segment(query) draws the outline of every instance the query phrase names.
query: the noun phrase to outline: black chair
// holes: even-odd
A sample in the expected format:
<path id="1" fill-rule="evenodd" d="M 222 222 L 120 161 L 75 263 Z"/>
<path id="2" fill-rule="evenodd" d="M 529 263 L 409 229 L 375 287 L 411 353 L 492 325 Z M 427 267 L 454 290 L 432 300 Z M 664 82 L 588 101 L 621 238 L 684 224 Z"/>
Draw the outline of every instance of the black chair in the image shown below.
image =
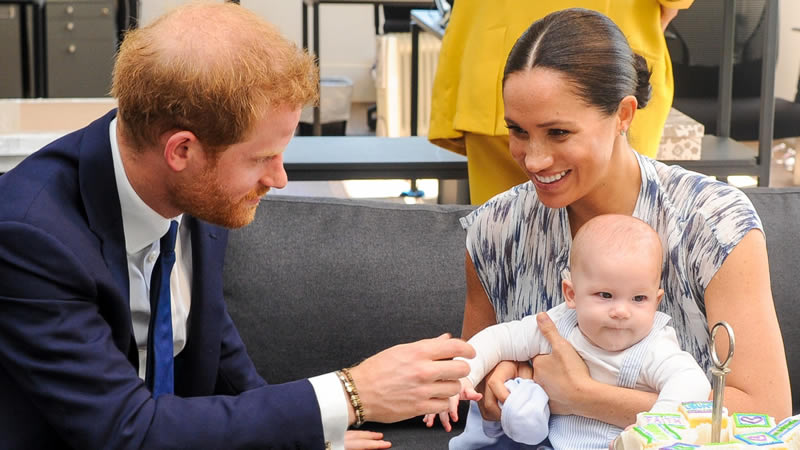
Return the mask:
<path id="1" fill-rule="evenodd" d="M 723 17 L 722 13 L 724 0 L 705 0 L 694 3 L 688 10 L 682 11 L 670 24 L 667 31 L 667 44 L 672 61 L 675 89 L 673 106 L 703 124 L 707 134 L 719 134 L 717 125 L 719 106 L 718 95 L 720 55 L 722 51 Z M 730 137 L 736 140 L 751 141 L 759 139 L 760 97 L 763 51 L 767 18 L 767 0 L 740 0 L 736 2 L 735 19 L 734 58 Z M 800 102 L 775 98 L 774 130 L 773 137 L 777 139 L 800 136 Z"/>

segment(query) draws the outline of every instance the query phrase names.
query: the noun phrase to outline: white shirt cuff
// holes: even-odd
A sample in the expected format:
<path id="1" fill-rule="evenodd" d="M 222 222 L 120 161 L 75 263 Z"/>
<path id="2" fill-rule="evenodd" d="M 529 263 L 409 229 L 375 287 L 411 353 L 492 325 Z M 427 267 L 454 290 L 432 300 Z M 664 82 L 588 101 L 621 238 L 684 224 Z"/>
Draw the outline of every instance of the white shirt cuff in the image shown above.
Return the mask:
<path id="1" fill-rule="evenodd" d="M 330 442 L 332 449 L 344 450 L 344 436 L 348 426 L 348 407 L 345 392 L 340 380 L 335 373 L 330 373 L 310 378 L 309 381 L 311 383 L 318 401 L 323 428 L 324 441 Z"/>

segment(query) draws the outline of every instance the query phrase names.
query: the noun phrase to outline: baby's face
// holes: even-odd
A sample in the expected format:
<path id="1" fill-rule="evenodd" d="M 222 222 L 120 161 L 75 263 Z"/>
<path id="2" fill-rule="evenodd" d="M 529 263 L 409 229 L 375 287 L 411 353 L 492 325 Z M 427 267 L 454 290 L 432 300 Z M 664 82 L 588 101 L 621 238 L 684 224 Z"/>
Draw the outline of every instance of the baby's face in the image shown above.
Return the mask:
<path id="1" fill-rule="evenodd" d="M 620 351 L 632 346 L 648 335 L 652 327 L 654 316 L 663 293 L 659 286 L 659 268 L 651 261 L 639 260 L 638 255 L 621 253 L 614 255 L 593 255 L 593 261 L 583 261 L 572 273 L 572 280 L 565 287 L 565 297 L 569 307 L 576 309 L 579 328 L 586 338 L 596 346 L 609 351 Z"/>

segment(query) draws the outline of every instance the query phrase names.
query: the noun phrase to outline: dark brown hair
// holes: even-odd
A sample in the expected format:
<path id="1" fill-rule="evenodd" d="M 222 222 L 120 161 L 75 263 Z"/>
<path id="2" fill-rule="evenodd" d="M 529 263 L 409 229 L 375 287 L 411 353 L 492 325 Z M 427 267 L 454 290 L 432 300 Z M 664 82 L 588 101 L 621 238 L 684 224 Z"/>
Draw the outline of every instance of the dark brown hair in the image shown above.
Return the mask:
<path id="1" fill-rule="evenodd" d="M 638 108 L 644 108 L 650 99 L 651 87 L 649 82 L 650 72 L 643 57 L 634 53 L 620 29 L 607 17 L 595 11 L 577 8 L 554 12 L 533 23 L 516 42 L 509 54 L 504 71 L 503 86 L 510 74 L 539 67 L 558 71 L 568 78 L 578 94 L 588 105 L 596 107 L 607 114 L 612 114 L 617 110 L 621 100 L 631 94 L 638 100 Z"/>

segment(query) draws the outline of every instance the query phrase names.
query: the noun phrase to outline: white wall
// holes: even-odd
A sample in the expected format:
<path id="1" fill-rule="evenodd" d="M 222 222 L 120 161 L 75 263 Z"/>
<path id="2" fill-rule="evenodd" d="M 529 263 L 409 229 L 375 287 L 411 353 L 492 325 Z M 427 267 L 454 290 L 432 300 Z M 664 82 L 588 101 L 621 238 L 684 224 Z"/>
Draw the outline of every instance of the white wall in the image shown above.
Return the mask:
<path id="1" fill-rule="evenodd" d="M 375 43 L 374 10 L 373 5 L 327 4 L 319 7 L 321 71 L 322 76 L 346 76 L 354 82 L 353 102 L 375 102 L 375 84 L 370 71 L 375 61 Z M 284 35 L 302 46 L 302 0 L 240 0 L 243 6 L 256 12 L 278 27 Z M 140 0 L 140 15 L 142 25 L 147 23 L 172 8 L 190 0 Z M 312 9 L 308 8 L 309 32 L 309 47 L 313 46 L 312 25 Z"/>
<path id="2" fill-rule="evenodd" d="M 793 101 L 797 90 L 798 78 L 800 74 L 800 31 L 792 31 L 793 27 L 800 28 L 800 0 L 780 0 L 779 17 L 779 41 L 778 62 L 776 70 L 776 96 Z"/>

